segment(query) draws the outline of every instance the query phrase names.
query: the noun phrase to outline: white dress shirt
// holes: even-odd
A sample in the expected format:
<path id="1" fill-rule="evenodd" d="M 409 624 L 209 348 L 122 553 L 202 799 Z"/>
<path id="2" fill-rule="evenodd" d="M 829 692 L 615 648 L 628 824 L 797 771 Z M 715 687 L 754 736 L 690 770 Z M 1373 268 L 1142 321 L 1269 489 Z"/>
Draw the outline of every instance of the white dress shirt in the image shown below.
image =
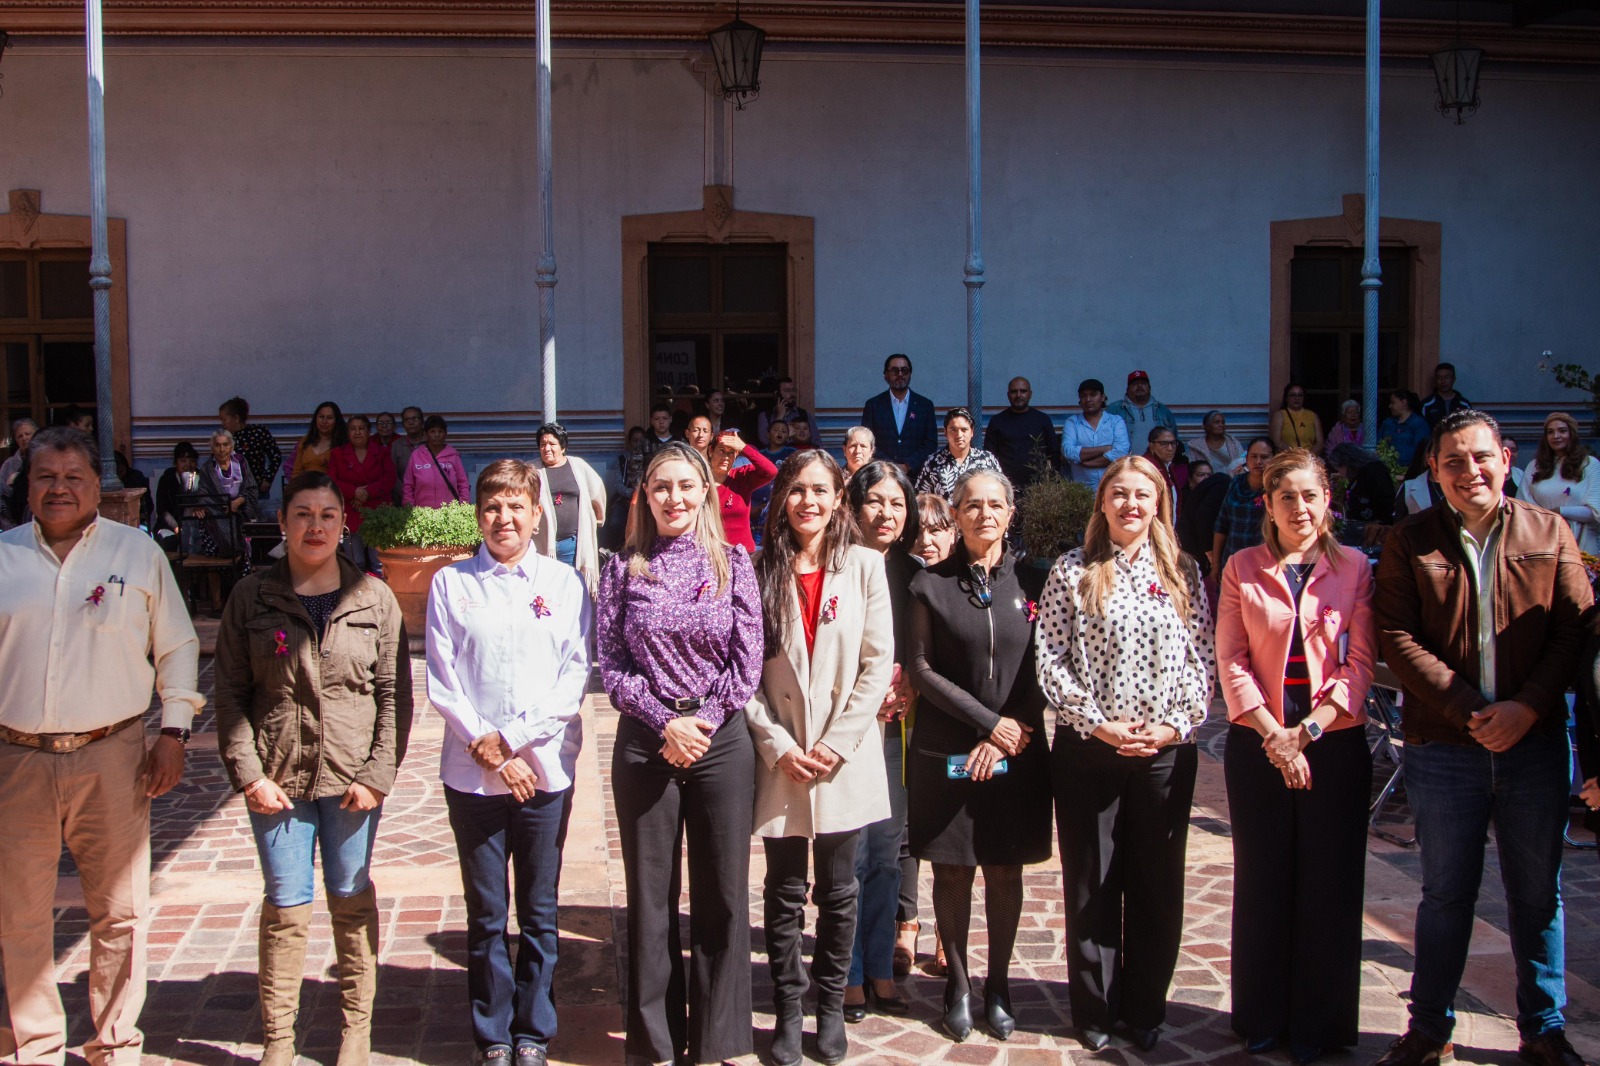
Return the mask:
<path id="1" fill-rule="evenodd" d="M 440 570 L 431 582 L 426 629 L 428 698 L 450 727 L 441 751 L 440 779 L 453 790 L 483 795 L 502 795 L 510 792 L 498 773 L 482 769 L 466 751 L 475 738 L 497 731 L 535 773 L 539 791 L 556 792 L 570 787 L 582 741 L 580 711 L 590 669 L 588 637 L 591 626 L 591 602 L 575 569 L 530 549 L 515 566 L 500 565 L 482 545 L 475 557 Z"/>
<path id="2" fill-rule="evenodd" d="M 153 686 L 162 699 L 162 727 L 188 728 L 204 701 L 197 684 L 199 643 L 168 561 L 152 539 L 135 528 L 99 518 L 88 526 L 63 563 L 47 545 L 35 521 L 0 534 L 0 724 L 24 733 L 83 733 L 142 714 L 149 706 Z"/>
<path id="3" fill-rule="evenodd" d="M 911 393 L 908 387 L 904 398 L 897 397 L 893 390 L 889 390 L 889 395 L 893 417 L 895 422 L 897 432 L 903 432 L 909 409 L 909 402 Z"/>
<path id="4" fill-rule="evenodd" d="M 1084 448 L 1109 445 L 1110 449 L 1104 456 L 1110 463 L 1130 453 L 1130 447 L 1127 423 L 1120 417 L 1102 410 L 1098 425 L 1092 427 L 1082 414 L 1069 416 L 1064 423 L 1062 437 L 1062 454 L 1071 464 L 1073 479 L 1096 488 L 1104 473 L 1104 467 L 1089 468 L 1081 464 L 1081 454 Z"/>

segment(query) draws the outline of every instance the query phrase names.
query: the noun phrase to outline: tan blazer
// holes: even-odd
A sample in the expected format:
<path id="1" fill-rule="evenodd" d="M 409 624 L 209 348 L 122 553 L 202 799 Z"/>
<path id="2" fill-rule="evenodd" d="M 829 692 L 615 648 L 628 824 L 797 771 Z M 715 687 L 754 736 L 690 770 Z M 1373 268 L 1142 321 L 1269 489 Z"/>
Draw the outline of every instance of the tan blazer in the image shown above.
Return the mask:
<path id="1" fill-rule="evenodd" d="M 813 653 L 806 652 L 797 588 L 790 596 L 792 645 L 764 662 L 761 686 L 745 708 L 749 728 L 765 769 L 757 768 L 754 833 L 766 837 L 798 836 L 810 839 L 818 834 L 850 831 L 890 817 L 887 776 L 883 753 L 883 728 L 876 717 L 892 677 L 894 644 L 892 615 L 882 556 L 859 545 L 849 550 L 842 570 L 825 574 L 822 589 L 823 617 L 819 617 Z M 795 746 L 808 752 L 820 741 L 839 755 L 843 762 L 825 778 L 802 785 L 775 767 L 778 759 Z M 833 618 L 826 617 L 827 604 L 836 597 Z"/>

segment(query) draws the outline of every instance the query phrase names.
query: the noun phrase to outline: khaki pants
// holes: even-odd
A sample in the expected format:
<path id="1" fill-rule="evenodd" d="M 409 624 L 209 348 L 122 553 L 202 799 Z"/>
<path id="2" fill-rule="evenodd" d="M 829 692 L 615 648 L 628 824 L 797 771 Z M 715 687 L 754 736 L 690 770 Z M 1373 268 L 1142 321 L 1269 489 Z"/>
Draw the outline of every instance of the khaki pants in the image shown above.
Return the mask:
<path id="1" fill-rule="evenodd" d="M 143 1037 L 136 1025 L 145 997 L 150 867 L 149 801 L 145 796 L 144 731 L 136 725 L 69 754 L 53 754 L 0 742 L 0 849 L 5 868 L 0 883 L 0 955 L 14 1052 L 6 1057 L 20 1066 L 64 1066 L 67 1022 L 57 989 L 53 939 L 53 910 L 60 846 L 65 841 L 78 867 L 90 923 L 89 997 L 95 1032 L 83 1051 L 92 1066 L 138 1066 Z"/>

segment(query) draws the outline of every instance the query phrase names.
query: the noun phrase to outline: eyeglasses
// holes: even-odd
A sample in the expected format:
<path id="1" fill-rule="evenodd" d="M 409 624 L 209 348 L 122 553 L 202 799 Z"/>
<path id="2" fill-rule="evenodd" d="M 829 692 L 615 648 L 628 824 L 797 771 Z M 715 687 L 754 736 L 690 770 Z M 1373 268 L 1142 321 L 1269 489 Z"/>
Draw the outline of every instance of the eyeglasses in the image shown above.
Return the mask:
<path id="1" fill-rule="evenodd" d="M 909 367 L 891 367 L 885 372 L 891 376 L 909 376 L 912 372 Z"/>
<path id="2" fill-rule="evenodd" d="M 1175 439 L 1169 439 L 1167 440 L 1158 440 L 1150 442 L 1152 446 L 1163 447 L 1169 447 L 1176 446 L 1177 442 Z"/>

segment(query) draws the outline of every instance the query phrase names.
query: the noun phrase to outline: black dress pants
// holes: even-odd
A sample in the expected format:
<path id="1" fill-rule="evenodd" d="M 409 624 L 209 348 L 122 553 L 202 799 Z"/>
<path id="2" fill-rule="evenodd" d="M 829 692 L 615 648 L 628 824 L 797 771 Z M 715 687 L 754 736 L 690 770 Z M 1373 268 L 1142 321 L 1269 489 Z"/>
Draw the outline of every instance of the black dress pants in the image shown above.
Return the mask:
<path id="1" fill-rule="evenodd" d="M 1110 1030 L 1118 1021 L 1137 1028 L 1155 1028 L 1165 1021 L 1168 989 L 1176 966 L 1182 934 L 1187 832 L 1197 770 L 1197 750 L 1193 743 L 1178 743 L 1149 758 L 1123 756 L 1100 739 L 1082 739 L 1069 726 L 1058 730 L 1052 756 L 1052 774 L 1064 884 L 1070 997 L 1074 1026 Z"/>
<path id="2" fill-rule="evenodd" d="M 633 717 L 620 718 L 612 760 L 612 782 L 627 884 L 628 978 L 625 1051 L 629 1063 L 670 1063 L 686 1052 L 692 1063 L 716 1063 L 753 1052 L 748 886 L 754 795 L 754 748 L 742 718 L 736 717 L 717 730 L 705 755 L 687 768 L 673 768 L 659 753 L 663 740 Z M 690 939 L 687 981 L 679 931 L 680 857 L 686 839 L 690 882 Z"/>
<path id="3" fill-rule="evenodd" d="M 801 1000 L 807 985 L 802 960 L 803 913 L 808 890 L 807 875 L 808 857 L 814 856 L 815 888 L 811 895 L 819 910 L 811 975 L 818 988 L 819 1013 L 840 1007 L 854 947 L 858 886 L 855 869 L 860 830 L 844 832 L 819 834 L 811 841 L 801 837 L 763 838 L 767 869 L 764 887 L 764 928 L 776 1004 Z"/>
<path id="4" fill-rule="evenodd" d="M 1262 749 L 1260 736 L 1250 727 L 1233 725 L 1227 738 L 1225 769 L 1235 863 L 1231 977 L 1234 1030 L 1247 1039 L 1281 1037 L 1298 1044 L 1320 1047 L 1353 1046 L 1358 1040 L 1367 812 L 1372 763 L 1362 728 L 1331 731 L 1305 749 L 1313 786 L 1308 790 L 1290 790 Z"/>

